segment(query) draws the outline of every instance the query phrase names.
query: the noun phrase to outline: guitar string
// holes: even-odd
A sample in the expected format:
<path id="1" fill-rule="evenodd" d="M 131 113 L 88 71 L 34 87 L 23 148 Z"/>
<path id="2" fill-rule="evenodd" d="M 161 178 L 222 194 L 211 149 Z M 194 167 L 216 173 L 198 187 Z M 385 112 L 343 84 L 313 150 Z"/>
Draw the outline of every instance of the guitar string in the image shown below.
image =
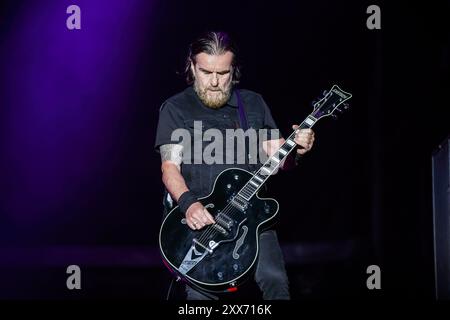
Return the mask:
<path id="1" fill-rule="evenodd" d="M 236 212 L 240 212 L 236 207 L 232 206 L 232 202 L 236 196 L 225 206 L 225 208 L 217 215 L 218 219 L 223 214 L 231 215 Z M 218 234 L 216 229 L 212 226 L 217 224 L 209 225 L 199 238 L 199 242 L 206 240 L 212 235 Z M 297 133 L 299 129 L 310 128 L 321 118 L 317 118 L 311 125 L 305 123 L 306 119 L 300 124 L 298 128 L 294 130 L 291 134 L 286 140 L 290 139 L 293 140 L 292 136 L 293 136 Z M 270 173 L 250 196 L 248 202 L 255 195 L 260 186 L 264 184 L 280 164 L 281 161 L 279 161 L 274 168 L 271 173 Z M 266 161 L 252 177 L 246 183 L 240 190 L 237 195 L 241 194 L 241 191 L 245 189 L 250 182 L 261 170 L 270 160 L 273 156 Z M 286 158 L 289 154 L 295 147 L 291 146 L 289 151 L 285 154 L 283 158 Z M 350 98 L 351 96 L 345 99 L 340 98 L 338 106 Z M 278 153 L 281 148 L 287 143 L 285 142 L 274 154 L 274 155 Z M 331 89 L 324 98 L 330 95 Z M 244 200 L 247 199 L 243 196 Z M 207 247 L 206 243 L 204 247 Z"/>
<path id="2" fill-rule="evenodd" d="M 208 247 L 208 244 L 204 243 L 210 236 L 214 237 L 218 231 L 213 227 L 216 223 L 212 224 L 214 225 L 209 225 L 206 230 L 203 231 L 198 240 L 200 243 L 206 247 Z M 261 167 L 249 180 L 241 189 L 238 194 L 249 184 L 249 181 L 261 171 L 261 168 L 266 166 L 266 164 L 271 163 L 271 160 L 275 154 L 277 154 L 281 148 L 282 148 L 286 145 L 286 141 L 280 147 Z M 225 207 L 217 216 L 219 219 L 221 215 L 229 214 L 233 213 L 233 209 L 238 211 L 232 204 L 232 199 Z M 304 123 L 303 121 L 299 128 L 295 129 L 286 140 L 291 139 L 299 129 L 303 127 Z M 293 147 L 289 147 L 289 150 L 283 158 L 286 158 L 290 152 L 295 148 Z M 251 199 L 258 189 L 256 189 L 251 195 L 248 201 Z M 263 182 L 260 186 L 269 178 L 271 174 L 265 178 Z M 281 161 L 277 165 L 272 172 L 275 171 Z"/>
<path id="3" fill-rule="evenodd" d="M 232 215 L 237 212 L 241 212 L 231 204 L 236 196 L 224 207 L 224 209 L 215 217 L 219 219 L 222 215 L 226 215 L 228 217 L 232 220 L 234 220 Z M 217 222 L 215 224 L 209 225 L 199 238 L 200 243 L 201 242 L 206 240 L 212 235 L 216 235 L 218 231 L 213 227 Z M 249 182 L 247 182 L 241 189 L 238 193 L 237 195 L 239 195 L 242 190 L 247 186 Z M 203 245 L 207 246 L 206 244 L 202 243 Z M 244 200 L 246 200 L 245 197 Z M 220 224 L 219 225 L 222 227 Z"/>
<path id="4" fill-rule="evenodd" d="M 265 164 L 272 163 L 271 159 L 286 145 L 288 140 L 294 140 L 295 134 L 301 129 L 310 128 L 314 125 L 316 121 L 311 125 L 305 124 L 306 118 L 289 136 L 284 143 L 280 147 L 258 170 L 240 190 L 237 195 L 239 195 L 247 186 L 253 178 L 259 173 L 260 173 L 263 167 L 267 168 Z M 206 247 L 208 247 L 207 244 L 202 243 L 210 237 L 216 235 L 218 231 L 213 227 L 218 222 L 208 226 L 206 230 L 203 231 L 199 238 L 199 242 Z M 233 214 L 233 208 L 237 213 L 238 211 L 236 207 L 232 206 L 232 199 L 225 207 L 217 216 L 216 218 L 220 218 L 221 215 L 229 214 Z M 282 161 L 279 161 L 274 168 L 270 173 L 257 188 L 254 192 L 251 193 L 248 202 L 255 195 L 260 186 L 266 182 L 266 181 L 278 167 Z M 286 158 L 295 147 L 296 146 L 289 146 L 287 153 L 282 158 Z M 245 197 L 243 199 L 247 201 Z M 268 167 L 271 168 L 271 166 Z"/>
<path id="5" fill-rule="evenodd" d="M 211 235 L 214 236 L 217 234 L 217 230 L 215 230 L 214 225 L 218 223 L 217 222 L 213 224 L 208 226 L 206 230 L 204 230 L 202 234 L 199 238 L 199 242 L 202 242 L 208 239 Z M 232 199 L 216 217 L 216 219 L 221 217 L 221 215 L 229 214 L 232 213 L 233 209 L 237 210 L 231 205 Z M 207 244 L 201 243 L 206 246 L 207 248 Z"/>
<path id="6" fill-rule="evenodd" d="M 208 247 L 207 243 L 202 243 L 210 237 L 214 237 L 218 231 L 214 228 L 215 222 L 213 225 L 209 225 L 206 230 L 204 230 L 198 240 L 200 243 L 206 247 Z M 232 204 L 232 199 L 225 207 L 217 216 L 216 218 L 220 218 L 221 215 L 229 214 L 233 214 L 233 209 L 238 211 Z M 279 150 L 285 146 L 286 142 L 274 153 L 274 155 L 267 160 L 256 173 L 252 176 L 241 189 L 238 194 L 250 183 L 249 181 L 256 175 L 261 172 L 261 168 L 266 166 L 266 164 L 270 163 L 273 156 L 279 152 Z M 292 139 L 292 136 L 300 129 L 295 129 L 287 139 Z M 294 149 L 291 146 L 290 149 L 283 158 L 287 157 L 287 155 Z M 260 185 L 261 186 L 268 179 L 270 175 L 268 175 Z M 251 195 L 248 201 L 251 199 L 258 189 L 256 189 Z M 278 167 L 279 163 L 278 163 L 272 172 Z"/>

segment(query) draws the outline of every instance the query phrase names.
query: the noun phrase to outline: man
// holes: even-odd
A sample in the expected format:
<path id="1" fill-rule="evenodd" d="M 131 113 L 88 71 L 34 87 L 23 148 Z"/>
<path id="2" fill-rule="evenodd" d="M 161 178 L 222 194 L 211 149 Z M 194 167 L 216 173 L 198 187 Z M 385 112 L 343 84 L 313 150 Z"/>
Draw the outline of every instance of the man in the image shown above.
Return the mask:
<path id="1" fill-rule="evenodd" d="M 248 159 L 243 163 L 230 163 L 225 161 L 213 163 L 202 161 L 191 161 L 196 155 L 185 157 L 186 145 L 172 139 L 172 132 L 183 127 L 191 132 L 194 139 L 201 139 L 202 135 L 198 133 L 214 127 L 224 133 L 227 129 L 237 129 L 241 127 L 242 120 L 238 112 L 239 97 L 244 107 L 249 127 L 256 130 L 277 128 L 269 109 L 260 95 L 248 90 L 239 90 L 240 94 L 238 98 L 234 85 L 239 82 L 240 72 L 237 62 L 237 49 L 228 35 L 222 32 L 208 32 L 193 42 L 190 47 L 185 70 L 188 83 L 193 85 L 165 101 L 161 108 L 155 146 L 161 154 L 162 166 L 162 180 L 166 189 L 170 195 L 169 199 L 174 199 L 185 214 L 187 225 L 195 231 L 215 222 L 213 217 L 196 198 L 210 194 L 217 174 L 230 167 L 239 167 L 253 171 Z M 274 230 L 268 230 L 260 234 L 260 250 L 254 279 L 262 290 L 264 299 L 290 299 L 289 291 L 283 256 Z M 294 140 L 300 147 L 296 152 L 301 155 L 310 150 L 314 141 L 314 132 L 310 129 L 299 130 Z M 284 139 L 272 133 L 266 139 L 260 142 L 265 153 L 270 157 L 284 143 Z M 187 286 L 187 299 L 209 299 L 208 296 Z M 200 151 L 205 151 L 208 144 L 202 141 Z M 226 148 L 214 152 L 223 153 L 234 151 Z M 195 127 L 195 121 L 201 121 L 200 129 Z M 242 155 L 236 154 L 235 159 Z M 294 124 L 293 129 L 298 128 Z"/>

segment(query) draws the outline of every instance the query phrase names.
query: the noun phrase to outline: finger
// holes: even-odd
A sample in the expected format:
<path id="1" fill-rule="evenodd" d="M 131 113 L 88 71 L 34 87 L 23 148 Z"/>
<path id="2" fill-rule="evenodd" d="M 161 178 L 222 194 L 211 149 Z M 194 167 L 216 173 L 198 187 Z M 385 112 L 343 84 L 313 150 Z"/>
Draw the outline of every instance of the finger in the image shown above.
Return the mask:
<path id="1" fill-rule="evenodd" d="M 310 134 L 306 133 L 298 133 L 296 134 L 294 139 L 297 139 L 307 141 L 313 138 Z"/>
<path id="2" fill-rule="evenodd" d="M 292 125 L 292 129 L 295 130 L 300 126 L 297 125 Z"/>
<path id="3" fill-rule="evenodd" d="M 215 223 L 215 221 L 212 215 L 205 209 L 204 208 L 203 214 L 204 212 L 204 216 L 208 219 L 207 220 L 206 224 L 211 224 Z"/>
<path id="4" fill-rule="evenodd" d="M 314 133 L 312 129 L 308 128 L 306 129 L 302 129 L 298 131 L 303 134 L 313 135 Z"/>
<path id="5" fill-rule="evenodd" d="M 305 132 L 301 131 L 297 133 L 296 136 L 302 138 L 306 138 L 310 139 L 314 138 L 314 134 L 310 132 Z"/>
<path id="6" fill-rule="evenodd" d="M 294 140 L 300 147 L 305 149 L 309 150 L 311 149 L 313 144 L 311 140 L 301 139 L 296 139 L 298 140 Z"/>
<path id="7" fill-rule="evenodd" d="M 196 228 L 192 222 L 187 219 L 186 218 L 186 222 L 190 229 L 195 230 L 196 230 Z"/>
<path id="8" fill-rule="evenodd" d="M 188 210 L 187 214 L 186 212 L 186 217 L 185 217 L 187 225 L 193 230 L 196 230 L 196 228 L 193 223 L 194 221 L 192 215 L 192 213 Z"/>
<path id="9" fill-rule="evenodd" d="M 307 140 L 303 138 L 297 138 L 293 140 L 299 145 L 304 148 L 307 148 L 308 144 L 308 140 Z"/>
<path id="10" fill-rule="evenodd" d="M 201 214 L 200 214 L 198 218 L 199 218 L 200 221 L 204 224 L 209 224 L 209 220 L 207 216 L 205 214 L 206 209 L 203 209 Z"/>
<path id="11" fill-rule="evenodd" d="M 197 227 L 204 223 L 205 218 L 203 214 L 203 209 L 197 209 L 192 215 L 192 220 L 197 223 Z"/>
<path id="12" fill-rule="evenodd" d="M 205 222 L 204 224 L 201 220 L 198 219 L 195 219 L 193 223 L 196 228 L 199 229 L 203 228 L 205 226 Z"/>
<path id="13" fill-rule="evenodd" d="M 298 149 L 297 152 L 298 153 L 301 155 L 305 154 L 305 153 L 309 151 L 306 149 Z"/>
<path id="14" fill-rule="evenodd" d="M 312 146 L 312 145 L 314 141 L 314 137 L 306 136 L 308 137 L 299 137 L 297 140 L 297 141 L 294 139 L 295 140 L 293 141 L 299 142 L 297 143 L 303 146 L 307 145 Z"/>

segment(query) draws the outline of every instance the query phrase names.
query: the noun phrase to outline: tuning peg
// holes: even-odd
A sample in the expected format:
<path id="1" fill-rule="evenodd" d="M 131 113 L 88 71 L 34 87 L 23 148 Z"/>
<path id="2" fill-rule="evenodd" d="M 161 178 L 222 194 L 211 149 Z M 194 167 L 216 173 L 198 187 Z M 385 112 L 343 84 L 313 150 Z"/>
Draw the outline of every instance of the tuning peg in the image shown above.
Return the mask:
<path id="1" fill-rule="evenodd" d="M 313 108 L 318 101 L 314 100 L 311 102 L 312 107 L 313 105 Z"/>
<path id="2" fill-rule="evenodd" d="M 326 91 L 328 90 L 324 90 L 322 93 L 323 96 L 326 96 L 328 92 Z"/>
<path id="3" fill-rule="evenodd" d="M 336 114 L 332 114 L 331 116 L 333 120 L 338 120 L 338 116 Z"/>
<path id="4" fill-rule="evenodd" d="M 345 111 L 346 110 L 350 108 L 350 105 L 347 103 L 343 103 L 343 107 Z"/>

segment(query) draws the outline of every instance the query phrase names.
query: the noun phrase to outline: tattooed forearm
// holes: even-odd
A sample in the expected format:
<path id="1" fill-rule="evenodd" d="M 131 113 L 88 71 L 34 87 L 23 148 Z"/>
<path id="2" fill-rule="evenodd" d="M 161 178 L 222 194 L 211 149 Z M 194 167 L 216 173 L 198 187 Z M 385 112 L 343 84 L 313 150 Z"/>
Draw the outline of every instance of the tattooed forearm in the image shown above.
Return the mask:
<path id="1" fill-rule="evenodd" d="M 183 150 L 183 146 L 178 144 L 166 144 L 160 146 L 161 161 L 163 162 L 168 160 L 175 163 L 179 168 L 182 162 Z"/>

